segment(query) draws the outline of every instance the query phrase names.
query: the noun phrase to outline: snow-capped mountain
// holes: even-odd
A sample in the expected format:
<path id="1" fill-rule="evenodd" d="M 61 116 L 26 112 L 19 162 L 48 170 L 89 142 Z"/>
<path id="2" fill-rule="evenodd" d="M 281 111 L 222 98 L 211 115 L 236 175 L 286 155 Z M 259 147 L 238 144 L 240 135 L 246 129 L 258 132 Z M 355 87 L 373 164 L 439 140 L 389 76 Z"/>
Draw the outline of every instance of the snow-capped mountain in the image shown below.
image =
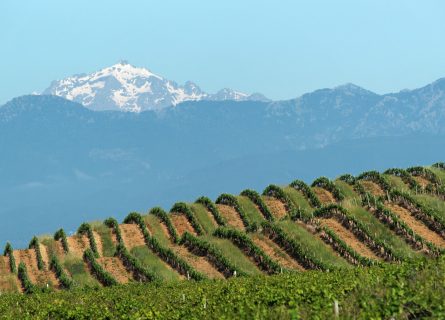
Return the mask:
<path id="1" fill-rule="evenodd" d="M 56 95 L 82 104 L 87 108 L 98 111 L 107 110 L 117 110 L 135 112 L 139 112 L 147 110 L 160 110 L 170 106 L 174 106 L 185 101 L 211 100 L 215 101 L 227 100 L 244 101 L 248 100 L 267 101 L 268 99 L 262 95 L 257 93 L 251 95 L 225 88 L 214 94 L 203 92 L 198 85 L 190 81 L 181 86 L 175 82 L 162 77 L 145 68 L 139 68 L 123 61 L 91 74 L 75 75 L 61 80 L 53 81 L 50 86 L 42 94 Z"/>

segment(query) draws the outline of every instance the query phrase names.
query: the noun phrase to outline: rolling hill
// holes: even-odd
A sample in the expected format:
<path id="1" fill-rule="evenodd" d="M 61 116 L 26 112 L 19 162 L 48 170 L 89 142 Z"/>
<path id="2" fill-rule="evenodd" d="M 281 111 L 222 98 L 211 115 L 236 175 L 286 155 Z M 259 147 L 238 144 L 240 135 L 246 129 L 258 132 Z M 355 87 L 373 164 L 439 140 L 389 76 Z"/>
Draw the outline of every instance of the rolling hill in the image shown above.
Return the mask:
<path id="1" fill-rule="evenodd" d="M 18 292 L 31 293 L 43 290 L 57 290 L 98 287 L 141 282 L 174 282 L 185 280 L 225 279 L 235 277 L 297 273 L 313 270 L 323 271 L 346 270 L 359 266 L 366 267 L 439 257 L 445 249 L 445 164 L 438 163 L 430 167 L 413 167 L 406 169 L 389 169 L 382 173 L 370 171 L 354 176 L 345 174 L 332 181 L 324 177 L 315 179 L 310 186 L 298 179 L 285 186 L 270 185 L 260 194 L 252 190 L 244 190 L 238 195 L 222 194 L 214 201 L 202 196 L 192 203 L 177 202 L 168 213 L 159 207 L 152 208 L 147 214 L 131 213 L 119 224 L 113 217 L 102 222 L 82 223 L 74 235 L 67 235 L 62 228 L 52 236 L 32 237 L 27 249 L 14 249 L 8 242 L 0 261 L 0 292 Z"/>

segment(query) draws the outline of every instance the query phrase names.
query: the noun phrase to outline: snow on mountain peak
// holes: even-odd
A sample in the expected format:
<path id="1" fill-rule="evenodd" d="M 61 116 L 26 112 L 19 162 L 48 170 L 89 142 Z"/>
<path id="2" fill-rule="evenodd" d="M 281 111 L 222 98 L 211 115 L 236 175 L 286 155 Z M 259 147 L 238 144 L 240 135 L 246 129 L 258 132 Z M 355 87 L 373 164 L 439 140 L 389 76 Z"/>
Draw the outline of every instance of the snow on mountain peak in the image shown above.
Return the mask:
<path id="1" fill-rule="evenodd" d="M 104 74 L 110 74 L 114 76 L 118 79 L 121 79 L 126 81 L 130 80 L 135 77 L 144 77 L 148 78 L 150 77 L 154 77 L 158 79 L 163 80 L 163 78 L 153 73 L 149 70 L 145 68 L 138 68 L 132 65 L 125 61 L 122 61 L 118 63 L 107 68 L 102 69 L 99 73 L 101 72 Z"/>
<path id="2" fill-rule="evenodd" d="M 188 81 L 182 86 L 173 81 L 168 80 L 156 74 L 145 68 L 138 68 L 125 61 L 121 61 L 111 66 L 104 68 L 96 72 L 68 77 L 62 80 L 55 81 L 41 94 L 50 94 L 60 96 L 80 103 L 93 110 L 115 110 L 137 112 L 148 110 L 160 110 L 167 107 L 174 106 L 184 101 L 197 100 L 268 100 L 263 95 L 250 95 L 230 89 L 224 89 L 215 94 L 209 94 L 202 91 L 195 83 Z"/>

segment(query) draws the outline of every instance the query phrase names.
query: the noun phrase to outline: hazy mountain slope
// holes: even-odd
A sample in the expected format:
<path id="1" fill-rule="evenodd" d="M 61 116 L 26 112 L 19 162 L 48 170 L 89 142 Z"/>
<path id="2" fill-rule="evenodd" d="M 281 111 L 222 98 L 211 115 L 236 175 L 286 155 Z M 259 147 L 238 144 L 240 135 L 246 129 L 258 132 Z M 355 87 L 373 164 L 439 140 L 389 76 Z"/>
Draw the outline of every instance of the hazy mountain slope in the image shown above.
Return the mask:
<path id="1" fill-rule="evenodd" d="M 270 182 L 283 183 L 299 177 L 309 181 L 317 175 L 333 176 L 346 172 L 356 173 L 367 168 L 382 168 L 420 164 L 428 164 L 445 159 L 443 127 L 443 118 L 431 116 L 440 113 L 440 101 L 412 112 L 400 125 L 385 132 L 378 132 L 378 121 L 387 121 L 369 116 L 373 106 L 356 107 L 363 94 L 346 94 L 344 87 L 307 95 L 296 101 L 267 103 L 261 102 L 205 101 L 184 103 L 161 113 L 151 112 L 133 113 L 111 112 L 94 112 L 78 104 L 54 96 L 27 96 L 15 99 L 0 108 L 0 177 L 0 215 L 3 219 L 1 241 L 11 240 L 24 246 L 33 234 L 52 231 L 61 226 L 71 231 L 85 220 L 93 220 L 112 216 L 121 217 L 133 210 L 143 211 L 154 205 L 170 206 L 176 200 L 193 200 L 203 194 L 214 196 L 220 191 L 237 192 L 247 187 L 262 189 Z M 342 101 L 339 108 L 316 104 L 329 92 L 333 101 Z M 407 124 L 419 122 L 420 130 Z M 378 98 L 371 92 L 365 100 Z M 330 144 L 321 149 L 316 146 Z M 362 138 L 367 135 L 375 138 Z"/>
<path id="2" fill-rule="evenodd" d="M 444 133 L 445 111 L 445 77 L 419 89 L 411 90 L 405 90 L 398 93 L 392 93 L 381 96 L 377 103 L 373 104 L 360 121 L 353 134 L 363 136 L 375 136 L 379 134 L 397 134 L 399 135 L 416 132 L 433 133 Z"/>

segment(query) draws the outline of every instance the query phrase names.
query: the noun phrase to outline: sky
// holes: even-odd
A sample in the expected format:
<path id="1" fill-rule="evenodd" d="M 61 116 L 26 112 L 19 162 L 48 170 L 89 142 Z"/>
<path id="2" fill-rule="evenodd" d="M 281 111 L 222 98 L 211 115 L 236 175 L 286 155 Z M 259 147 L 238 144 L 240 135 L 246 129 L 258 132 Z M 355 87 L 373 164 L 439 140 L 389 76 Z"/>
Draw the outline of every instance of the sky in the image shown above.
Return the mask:
<path id="1" fill-rule="evenodd" d="M 156 73 L 181 84 L 188 80 L 195 81 L 204 91 L 213 92 L 228 87 L 249 93 L 260 92 L 274 100 L 289 99 L 319 88 L 332 87 L 346 83 L 353 83 L 378 93 L 384 93 L 419 87 L 445 76 L 445 1 L 437 0 L 414 1 L 408 0 L 323 0 L 300 1 L 294 0 L 227 0 L 221 1 L 175 0 L 127 0 L 123 1 L 105 0 L 0 0 L 0 104 L 20 95 L 44 90 L 54 80 L 76 74 L 93 72 L 124 59 L 137 66 L 146 67 Z"/>

